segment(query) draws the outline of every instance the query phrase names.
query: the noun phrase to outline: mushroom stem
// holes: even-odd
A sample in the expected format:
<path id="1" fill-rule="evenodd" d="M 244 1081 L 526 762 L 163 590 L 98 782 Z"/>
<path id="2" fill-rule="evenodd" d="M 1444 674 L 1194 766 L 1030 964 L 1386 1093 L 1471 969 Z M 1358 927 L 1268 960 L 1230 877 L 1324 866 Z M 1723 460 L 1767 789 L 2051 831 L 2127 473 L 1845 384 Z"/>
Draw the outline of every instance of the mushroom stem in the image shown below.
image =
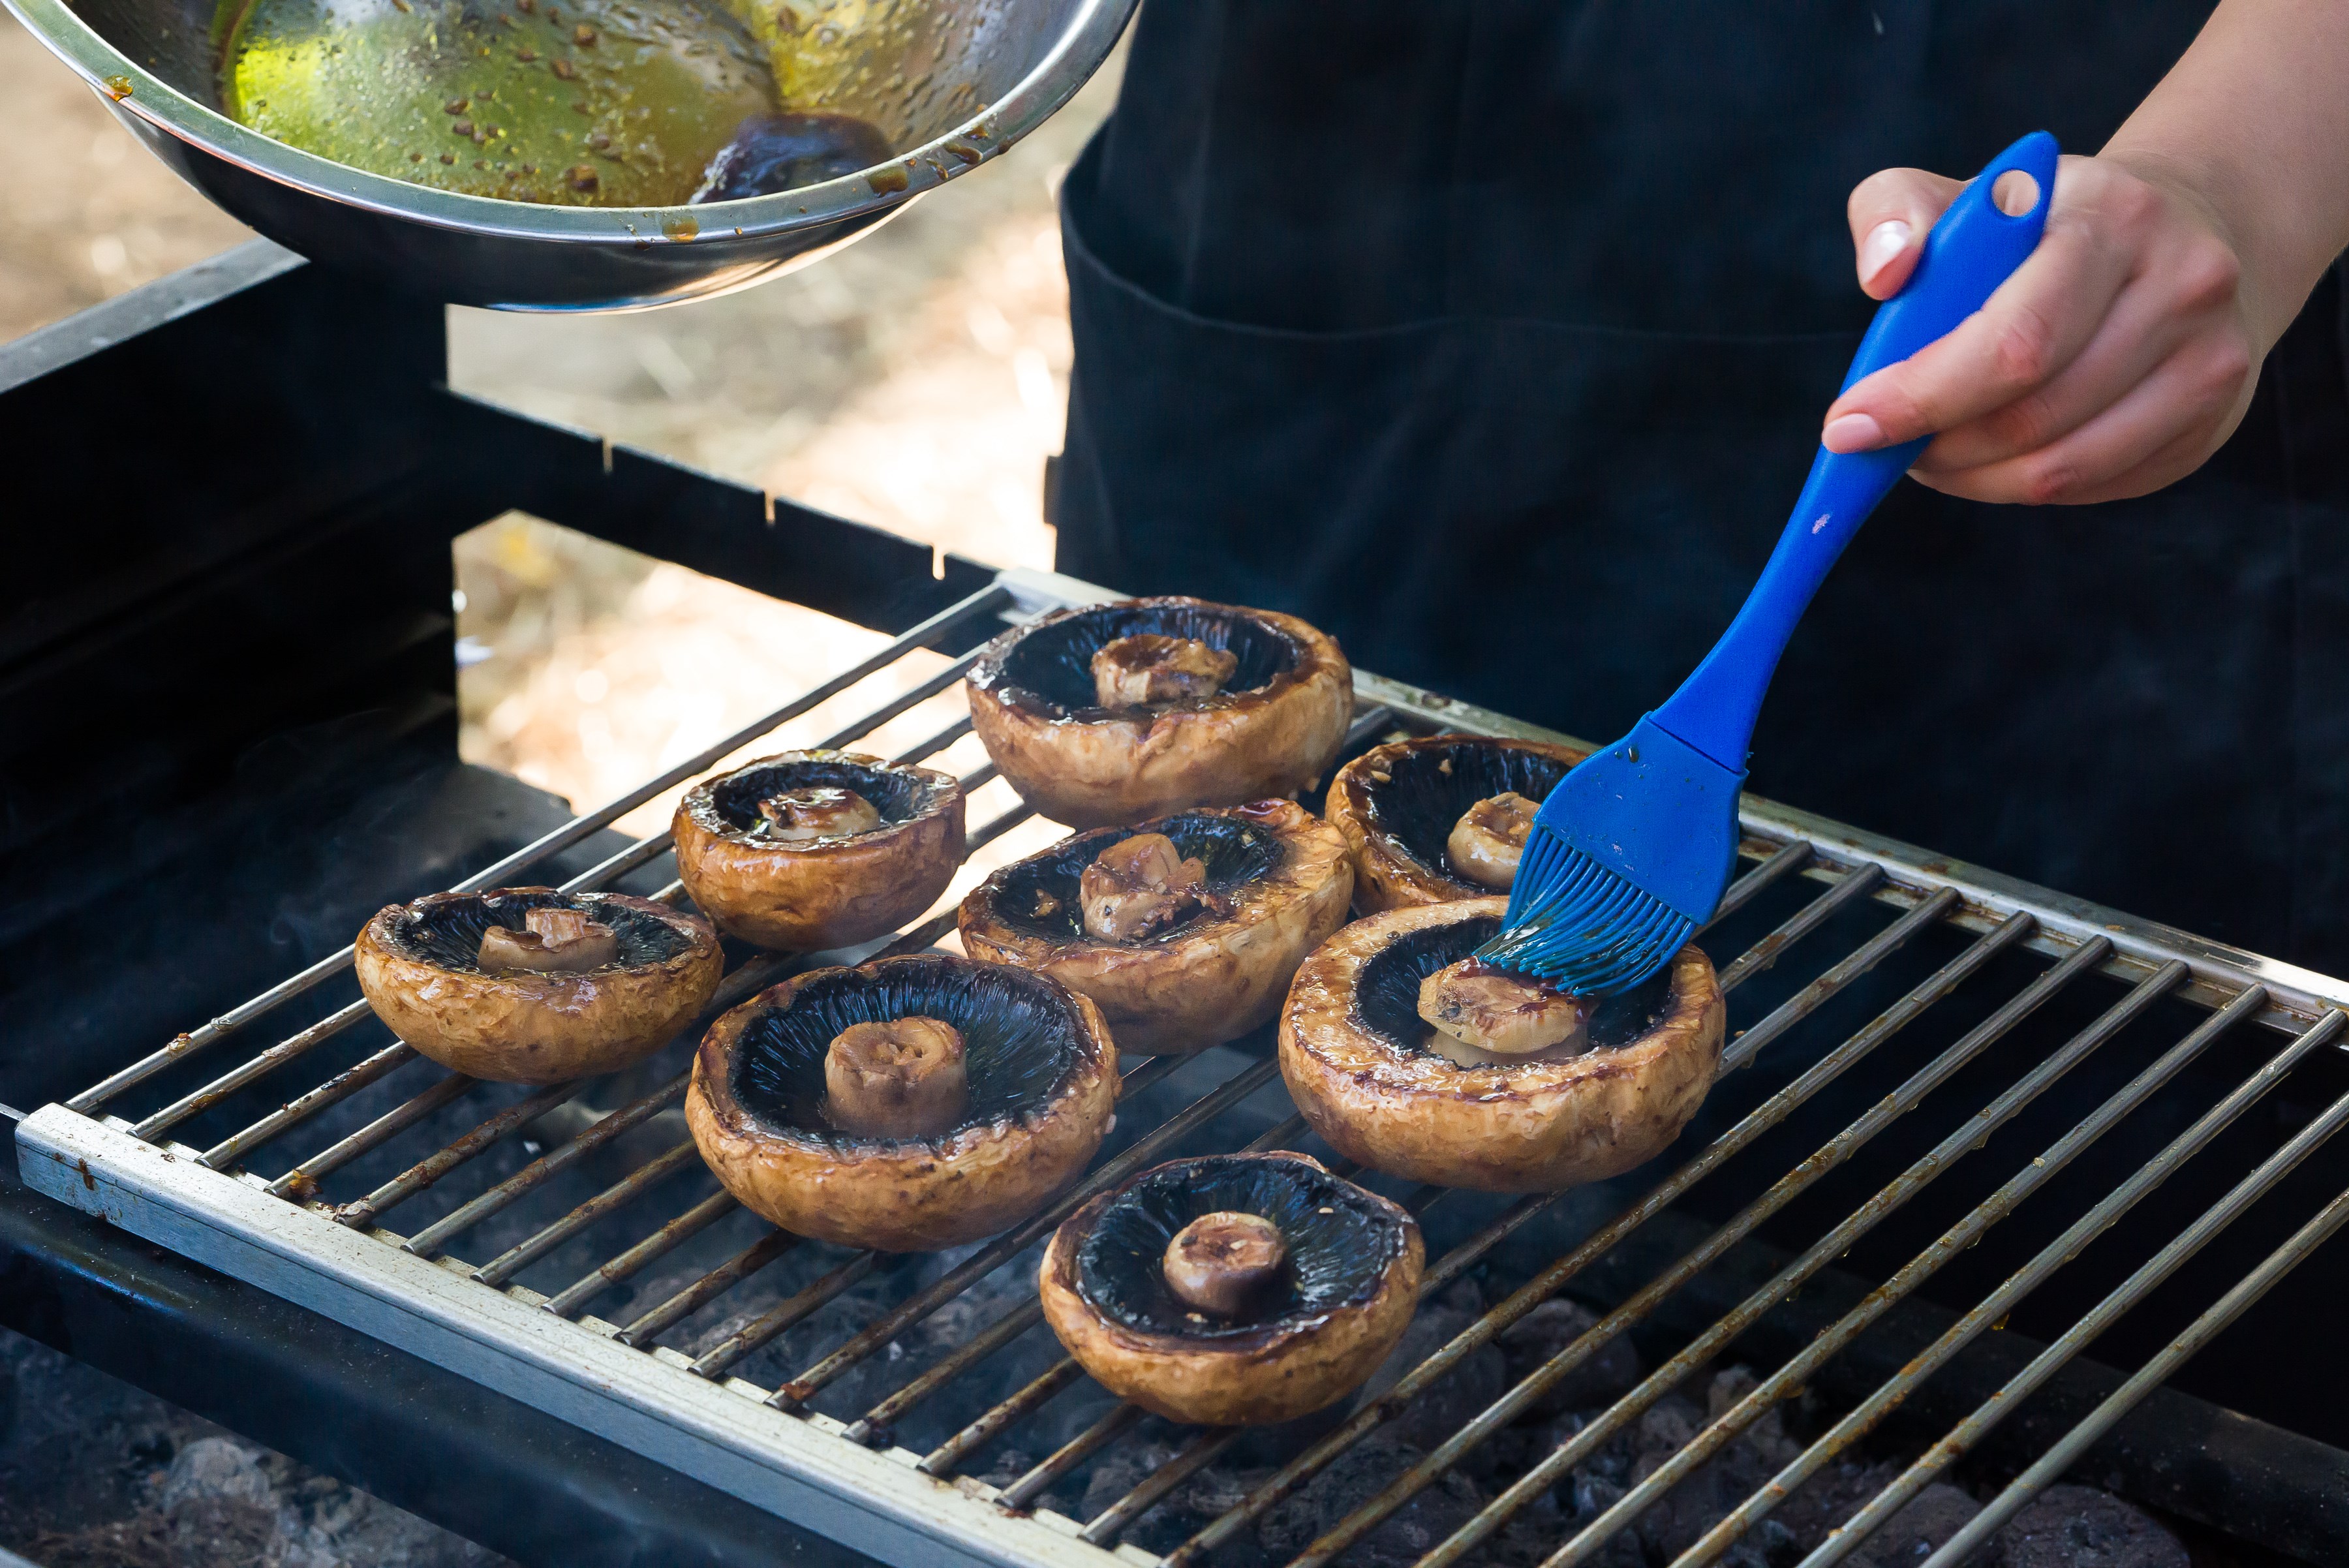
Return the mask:
<path id="1" fill-rule="evenodd" d="M 1080 876 L 1080 891 L 1083 928 L 1089 936 L 1102 941 L 1133 941 L 1167 928 L 1216 901 L 1206 890 L 1205 865 L 1197 857 L 1184 859 L 1169 836 L 1156 833 L 1135 834 L 1107 847 Z"/>
<path id="2" fill-rule="evenodd" d="M 930 1137 L 948 1129 L 961 1117 L 968 1099 L 963 1036 L 952 1026 L 931 1017 L 909 1017 L 853 1024 L 833 1039 L 825 1058 L 826 1114 L 835 1127 L 856 1136 L 899 1138 Z"/>
<path id="3" fill-rule="evenodd" d="M 779 793 L 760 801 L 758 808 L 765 826 L 765 836 L 782 843 L 847 837 L 872 831 L 883 821 L 876 807 L 863 795 L 846 788 L 817 786 Z"/>
<path id="4" fill-rule="evenodd" d="M 1569 1054 L 1584 1046 L 1585 1025 L 1592 1005 L 1588 999 L 1569 994 L 1538 980 L 1495 969 L 1472 958 L 1441 969 L 1423 981 L 1418 1001 L 1418 1014 L 1443 1035 L 1485 1054 L 1518 1058 L 1538 1053 Z"/>
<path id="5" fill-rule="evenodd" d="M 1259 1216 L 1234 1211 L 1216 1211 L 1195 1219 L 1175 1234 L 1167 1246 L 1161 1269 L 1169 1289 L 1180 1301 L 1201 1312 L 1226 1319 L 1237 1318 L 1258 1303 L 1285 1272 L 1287 1247 L 1278 1229 Z"/>
<path id="6" fill-rule="evenodd" d="M 1237 656 L 1198 640 L 1143 632 L 1115 639 L 1099 649 L 1089 662 L 1100 706 L 1112 709 L 1216 695 L 1237 670 Z"/>
<path id="7" fill-rule="evenodd" d="M 1538 811 L 1537 804 L 1511 790 L 1477 802 L 1460 817 L 1448 836 L 1445 850 L 1454 868 L 1463 878 L 1481 887 L 1504 891 L 1513 888 L 1521 856 Z"/>
<path id="8" fill-rule="evenodd" d="M 560 973 L 588 971 L 619 961 L 617 935 L 611 928 L 590 919 L 583 910 L 561 908 L 542 908 L 528 909 L 524 918 L 525 929 L 519 933 L 499 925 L 485 929 L 477 958 L 478 968 L 489 975 L 519 972 Z"/>

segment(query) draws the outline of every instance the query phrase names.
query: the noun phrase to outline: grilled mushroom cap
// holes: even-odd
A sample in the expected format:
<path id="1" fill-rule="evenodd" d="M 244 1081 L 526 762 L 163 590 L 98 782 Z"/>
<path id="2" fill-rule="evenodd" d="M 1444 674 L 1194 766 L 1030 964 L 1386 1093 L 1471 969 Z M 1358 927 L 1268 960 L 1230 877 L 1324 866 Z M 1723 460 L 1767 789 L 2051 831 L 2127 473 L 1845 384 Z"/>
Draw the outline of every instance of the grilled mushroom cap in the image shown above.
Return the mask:
<path id="1" fill-rule="evenodd" d="M 367 1002 L 400 1040 L 435 1062 L 471 1076 L 501 1082 L 543 1084 L 618 1070 L 650 1054 L 687 1026 L 715 992 L 724 965 L 719 945 L 708 922 L 658 902 L 616 893 L 564 894 L 543 887 L 440 895 L 385 908 L 370 919 L 354 944 L 356 973 Z M 492 928 L 526 934 L 533 910 L 575 911 L 611 932 L 617 949 L 615 961 L 583 971 L 486 971 L 481 962 L 482 941 Z"/>
<path id="2" fill-rule="evenodd" d="M 1050 819 L 1081 828 L 1125 823 L 1191 806 L 1232 805 L 1309 789 L 1326 774 L 1343 741 L 1352 709 L 1351 670 L 1333 639 L 1291 616 L 1181 597 L 1160 597 L 1064 610 L 1004 634 L 988 646 L 966 680 L 974 727 L 999 768 L 1028 804 Z M 1109 644 L 1143 634 L 1199 642 L 1235 658 L 1234 670 L 1214 693 L 1126 708 L 1101 707 L 1092 660 Z"/>
<path id="3" fill-rule="evenodd" d="M 1344 921 L 1351 883 L 1343 841 L 1334 830 L 1290 801 L 1272 800 L 1226 810 L 1192 811 L 1125 828 L 1103 828 L 1079 835 L 994 873 L 965 898 L 957 917 L 964 948 L 971 957 L 1040 971 L 1097 1002 L 1123 1052 L 1148 1054 L 1189 1053 L 1245 1033 L 1272 1017 L 1299 962 Z M 1181 856 L 1201 860 L 1213 906 L 1132 943 L 1096 940 L 1084 930 L 1080 894 L 1082 874 L 1106 848 L 1148 832 L 1165 835 Z"/>
<path id="4" fill-rule="evenodd" d="M 1328 1406 L 1363 1382 L 1386 1356 L 1413 1315 L 1424 1259 L 1422 1232 L 1408 1212 L 1293 1152 L 1184 1159 L 1151 1168 L 1087 1203 L 1057 1230 L 1041 1263 L 1040 1287 L 1045 1317 L 1069 1353 L 1111 1392 L 1173 1420 L 1216 1426 L 1276 1424 Z M 1281 1276 L 1229 1316 L 1201 1310 L 1177 1294 L 1164 1270 L 1169 1243 L 1196 1220 L 1216 1213 L 1253 1215 L 1277 1228 L 1286 1256 Z"/>
<path id="5" fill-rule="evenodd" d="M 1642 1163 L 1670 1144 L 1700 1106 L 1718 1066 L 1726 1010 L 1712 964 L 1698 948 L 1685 947 L 1659 977 L 1630 993 L 1599 1002 L 1583 1025 L 1588 1048 L 1464 1066 L 1428 1044 L 1433 1033 L 1417 1010 L 1425 978 L 1465 957 L 1498 929 L 1507 901 L 1489 898 L 1392 910 L 1354 923 L 1307 959 L 1291 988 L 1279 1029 L 1279 1060 L 1290 1095 L 1310 1126 L 1339 1152 L 1383 1171 L 1446 1186 L 1505 1192 L 1550 1191 L 1613 1176 Z"/>
<path id="6" fill-rule="evenodd" d="M 672 823 L 680 877 L 696 904 L 727 932 L 771 949 L 803 951 L 848 946 L 884 934 L 923 912 L 944 891 L 964 856 L 965 805 L 959 784 L 948 774 L 846 753 L 816 751 L 781 753 L 703 782 L 684 796 Z M 823 815 L 784 805 L 762 814 L 763 804 L 816 790 L 840 790 L 860 796 L 879 814 L 880 826 L 848 836 L 780 838 L 774 822 Z"/>
<path id="7" fill-rule="evenodd" d="M 1109 1127 L 1117 1091 L 1115 1047 L 1094 1005 L 1040 974 L 935 953 L 809 971 L 768 990 L 719 1019 L 701 1042 L 686 1105 L 688 1126 L 707 1164 L 735 1199 L 786 1231 L 841 1244 L 895 1251 L 932 1250 L 979 1240 L 1028 1215 L 1083 1170 Z M 933 1020 L 960 1035 L 967 1097 L 953 1123 L 933 1136 L 895 1137 L 846 1132 L 827 1112 L 826 1064 L 835 1040 L 854 1025 L 916 1018 Z"/>
<path id="8" fill-rule="evenodd" d="M 1576 750 L 1551 742 L 1452 734 L 1379 745 L 1346 765 L 1332 783 L 1326 805 L 1326 817 L 1344 834 L 1356 870 L 1354 902 L 1358 914 L 1484 897 L 1495 889 L 1465 877 L 1450 855 L 1450 841 L 1463 816 L 1480 803 L 1511 792 L 1538 804 L 1583 755 Z"/>

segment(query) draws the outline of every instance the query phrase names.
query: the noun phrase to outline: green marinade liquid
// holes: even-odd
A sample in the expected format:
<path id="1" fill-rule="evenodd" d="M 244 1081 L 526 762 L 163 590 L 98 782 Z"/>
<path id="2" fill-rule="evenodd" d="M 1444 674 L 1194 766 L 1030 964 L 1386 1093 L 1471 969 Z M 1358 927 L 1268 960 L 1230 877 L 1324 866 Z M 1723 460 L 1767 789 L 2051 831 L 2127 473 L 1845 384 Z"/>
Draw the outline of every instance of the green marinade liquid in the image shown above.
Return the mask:
<path id="1" fill-rule="evenodd" d="M 580 205 L 652 206 L 684 203 L 700 183 L 709 162 L 745 119 L 779 108 L 770 54 L 714 0 L 224 0 L 222 93 L 225 110 L 239 122 L 285 143 L 367 171 L 478 196 Z"/>

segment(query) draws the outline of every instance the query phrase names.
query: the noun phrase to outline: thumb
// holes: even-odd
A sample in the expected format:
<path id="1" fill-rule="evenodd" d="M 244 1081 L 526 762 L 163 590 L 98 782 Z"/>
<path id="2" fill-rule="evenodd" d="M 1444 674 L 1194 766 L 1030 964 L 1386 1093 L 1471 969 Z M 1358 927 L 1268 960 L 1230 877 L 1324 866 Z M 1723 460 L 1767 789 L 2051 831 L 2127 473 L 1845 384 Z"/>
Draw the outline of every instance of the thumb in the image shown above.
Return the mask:
<path id="1" fill-rule="evenodd" d="M 1878 171 L 1855 187 L 1848 201 L 1847 213 L 1860 286 L 1867 295 L 1878 301 L 1889 298 L 1905 284 L 1916 265 L 1925 235 L 1962 188 L 1964 182 L 1920 170 L 1899 167 Z"/>

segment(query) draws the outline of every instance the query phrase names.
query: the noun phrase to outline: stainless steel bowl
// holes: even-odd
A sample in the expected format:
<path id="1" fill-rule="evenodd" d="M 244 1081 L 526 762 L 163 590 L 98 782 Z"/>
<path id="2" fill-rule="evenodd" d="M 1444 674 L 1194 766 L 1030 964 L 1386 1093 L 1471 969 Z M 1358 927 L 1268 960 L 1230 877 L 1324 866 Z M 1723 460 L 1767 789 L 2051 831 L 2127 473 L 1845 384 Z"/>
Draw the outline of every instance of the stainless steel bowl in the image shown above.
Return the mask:
<path id="1" fill-rule="evenodd" d="M 914 198 L 1006 150 L 1064 103 L 1103 61 L 1140 0 L 886 0 L 871 47 L 886 54 L 864 78 L 895 84 L 870 101 L 830 104 L 877 125 L 896 151 L 893 161 L 856 175 L 740 202 L 660 208 L 545 207 L 439 191 L 344 166 L 254 132 L 220 113 L 211 0 L 0 0 L 102 96 L 145 144 L 192 185 L 250 226 L 316 262 L 366 273 L 396 288 L 458 303 L 519 310 L 595 311 L 648 307 L 730 292 L 812 260 L 876 226 Z"/>

